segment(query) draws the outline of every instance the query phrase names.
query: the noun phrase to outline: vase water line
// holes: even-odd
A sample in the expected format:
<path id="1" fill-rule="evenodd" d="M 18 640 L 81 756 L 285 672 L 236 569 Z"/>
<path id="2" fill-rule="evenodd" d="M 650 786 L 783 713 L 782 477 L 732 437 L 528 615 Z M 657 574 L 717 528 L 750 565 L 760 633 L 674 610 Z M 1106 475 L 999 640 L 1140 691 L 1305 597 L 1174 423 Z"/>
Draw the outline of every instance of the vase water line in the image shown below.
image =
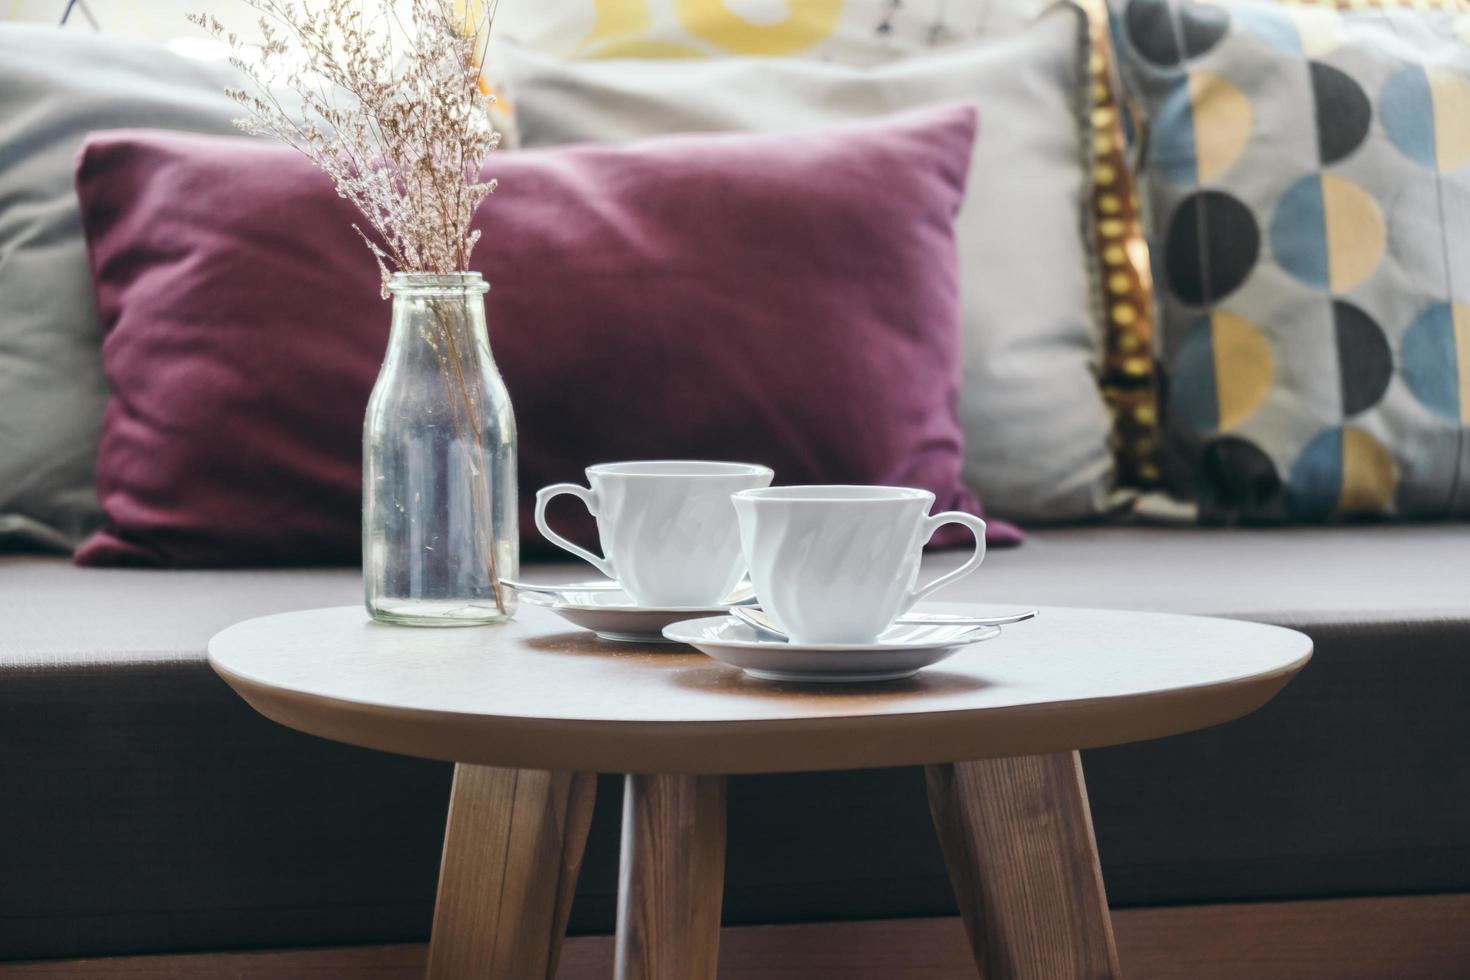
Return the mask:
<path id="1" fill-rule="evenodd" d="M 425 626 L 479 625 L 504 621 L 514 615 L 515 594 L 500 585 L 500 578 L 517 576 L 518 548 L 515 422 L 509 397 L 492 357 L 486 328 L 484 297 L 489 285 L 476 273 L 441 275 L 400 273 L 392 276 L 393 316 L 387 352 L 364 421 L 363 562 L 366 607 L 375 620 L 397 624 Z"/>

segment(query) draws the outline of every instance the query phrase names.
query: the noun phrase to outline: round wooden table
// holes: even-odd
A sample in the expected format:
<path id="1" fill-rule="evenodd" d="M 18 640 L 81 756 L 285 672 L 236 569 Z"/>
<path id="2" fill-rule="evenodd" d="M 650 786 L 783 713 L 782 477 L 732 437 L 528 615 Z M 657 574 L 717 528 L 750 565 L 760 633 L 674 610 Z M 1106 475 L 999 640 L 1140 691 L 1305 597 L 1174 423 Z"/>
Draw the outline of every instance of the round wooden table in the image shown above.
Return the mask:
<path id="1" fill-rule="evenodd" d="M 753 680 L 690 649 L 602 642 L 539 607 L 523 608 L 510 625 L 458 630 L 416 629 L 373 624 L 359 606 L 281 614 L 242 622 L 216 635 L 209 648 L 213 668 L 257 711 L 293 729 L 360 746 L 457 762 L 430 951 L 431 978 L 552 979 L 591 817 L 596 772 L 626 773 L 616 951 L 620 980 L 704 980 L 715 977 L 723 875 L 726 774 L 925 765 L 930 806 L 977 962 L 984 978 L 1116 978 L 1119 973 L 1077 749 L 1166 736 L 1221 723 L 1249 713 L 1273 697 L 1310 658 L 1312 642 L 1299 632 L 1240 621 L 1160 614 L 1054 608 L 907 680 L 871 685 L 801 685 Z"/>

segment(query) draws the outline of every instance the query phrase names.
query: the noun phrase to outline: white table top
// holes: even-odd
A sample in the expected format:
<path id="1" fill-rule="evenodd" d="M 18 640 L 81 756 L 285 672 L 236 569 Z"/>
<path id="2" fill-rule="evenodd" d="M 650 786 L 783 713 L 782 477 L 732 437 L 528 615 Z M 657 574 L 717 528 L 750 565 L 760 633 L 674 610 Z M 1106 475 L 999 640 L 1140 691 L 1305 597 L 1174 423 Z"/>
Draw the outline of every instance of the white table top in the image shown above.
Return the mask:
<path id="1" fill-rule="evenodd" d="M 755 680 L 687 648 L 602 642 L 541 608 L 525 606 L 507 626 L 422 630 L 374 624 L 360 606 L 263 616 L 227 628 L 210 642 L 210 663 L 252 706 L 283 724 L 327 738 L 410 755 L 520 768 L 638 772 L 774 772 L 930 763 L 1068 750 L 1153 738 L 1221 723 L 1253 711 L 1277 692 L 1310 659 L 1312 641 L 1299 632 L 1241 621 L 1161 614 L 1054 608 L 907 680 L 870 685 L 793 685 Z M 995 614 L 1009 609 L 966 604 L 963 609 Z"/>

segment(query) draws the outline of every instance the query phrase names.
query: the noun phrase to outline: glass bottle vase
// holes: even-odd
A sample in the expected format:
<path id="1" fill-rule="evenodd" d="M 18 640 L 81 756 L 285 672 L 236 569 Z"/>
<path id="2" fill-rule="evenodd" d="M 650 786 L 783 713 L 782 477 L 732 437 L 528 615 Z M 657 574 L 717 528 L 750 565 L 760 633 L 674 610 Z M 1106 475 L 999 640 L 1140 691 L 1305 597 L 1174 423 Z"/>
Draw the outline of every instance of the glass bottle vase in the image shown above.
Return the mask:
<path id="1" fill-rule="evenodd" d="M 386 355 L 369 402 L 364 425 L 363 556 L 366 607 L 376 621 L 421 626 L 478 625 L 505 621 L 515 613 L 515 592 L 500 585 L 500 579 L 516 577 L 518 562 L 516 430 L 510 399 L 490 352 L 485 317 L 486 284 L 478 273 L 442 275 L 398 273 L 388 283 L 393 299 L 392 324 Z"/>

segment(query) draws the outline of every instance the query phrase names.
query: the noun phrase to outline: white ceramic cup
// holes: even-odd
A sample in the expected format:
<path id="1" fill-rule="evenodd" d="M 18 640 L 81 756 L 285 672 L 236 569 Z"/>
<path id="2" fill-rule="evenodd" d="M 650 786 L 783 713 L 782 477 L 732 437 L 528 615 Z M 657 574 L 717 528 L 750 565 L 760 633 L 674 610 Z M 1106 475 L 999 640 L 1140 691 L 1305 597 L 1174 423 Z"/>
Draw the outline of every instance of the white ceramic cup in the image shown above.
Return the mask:
<path id="1" fill-rule="evenodd" d="M 768 467 L 742 463 L 668 460 L 599 464 L 586 469 L 590 489 L 573 483 L 554 484 L 539 490 L 536 498 L 535 525 L 546 539 L 589 562 L 618 583 L 638 604 L 646 606 L 707 607 L 715 605 L 732 591 L 744 573 L 737 519 L 730 499 L 733 492 L 769 486 L 774 472 Z M 556 534 L 547 524 L 544 512 L 550 499 L 564 493 L 580 497 L 596 520 L 603 556 L 596 555 Z"/>
<path id="2" fill-rule="evenodd" d="M 894 487 L 844 486 L 797 486 L 742 491 L 733 496 L 745 559 L 760 605 L 793 642 L 813 644 L 872 643 L 919 599 L 973 572 L 985 557 L 985 521 L 964 512 L 927 513 L 936 499 L 929 491 Z M 970 528 L 977 538 L 974 553 L 964 565 L 922 586 L 916 586 L 924 545 L 940 526 L 957 522 Z"/>

